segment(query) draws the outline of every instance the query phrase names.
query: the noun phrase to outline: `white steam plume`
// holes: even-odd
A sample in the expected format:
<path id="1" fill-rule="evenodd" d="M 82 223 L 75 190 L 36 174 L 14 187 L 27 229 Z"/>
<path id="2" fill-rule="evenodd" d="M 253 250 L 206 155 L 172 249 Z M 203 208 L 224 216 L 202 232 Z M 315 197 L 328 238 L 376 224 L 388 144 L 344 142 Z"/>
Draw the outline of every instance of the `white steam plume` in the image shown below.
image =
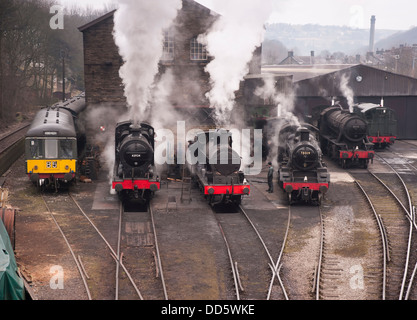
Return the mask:
<path id="1" fill-rule="evenodd" d="M 127 120 L 125 114 L 122 114 L 120 109 L 113 106 L 109 103 L 103 103 L 105 104 L 95 105 L 87 109 L 86 113 L 84 118 L 89 129 L 88 136 L 94 141 L 94 145 L 98 145 L 101 149 L 100 161 L 102 165 L 108 173 L 109 182 L 112 180 L 115 157 L 114 135 L 116 124 L 121 121 Z"/>
<path id="2" fill-rule="evenodd" d="M 211 107 L 215 109 L 215 116 L 218 125 L 224 125 L 230 123 L 230 116 L 235 103 L 235 91 L 239 89 L 240 82 L 249 71 L 249 63 L 252 59 L 254 50 L 262 43 L 265 31 L 264 26 L 272 10 L 272 5 L 271 0 L 252 1 L 232 0 L 213 0 L 213 9 L 217 11 L 222 15 L 213 25 L 206 35 L 199 37 L 199 41 L 207 45 L 208 53 L 215 58 L 206 67 L 206 71 L 210 74 L 210 78 L 212 89 L 207 94 Z"/>
<path id="3" fill-rule="evenodd" d="M 347 101 L 350 113 L 354 112 L 353 111 L 354 101 L 354 94 L 353 90 L 349 87 L 348 83 L 349 81 L 349 77 L 347 74 L 343 74 L 340 80 L 340 83 L 339 88 L 346 99 Z"/>
<path id="4" fill-rule="evenodd" d="M 150 1 L 144 0 L 119 0 L 118 8 L 114 16 L 114 38 L 124 63 L 119 72 L 124 84 L 124 93 L 126 97 L 129 109 L 129 117 L 135 122 L 146 120 L 146 113 L 151 101 L 152 94 L 151 93 L 155 78 L 155 76 L 158 72 L 158 64 L 162 56 L 163 50 L 163 32 L 169 28 L 176 17 L 179 9 L 182 7 L 182 0 L 154 0 Z"/>
<path id="5" fill-rule="evenodd" d="M 264 99 L 272 100 L 273 104 L 276 105 L 276 112 L 275 116 L 287 120 L 291 124 L 295 125 L 300 126 L 299 119 L 294 115 L 295 105 L 295 99 L 296 97 L 294 89 L 284 94 L 277 91 L 275 87 L 275 78 L 272 76 L 265 76 L 263 79 L 265 84 L 261 87 L 257 87 L 254 94 Z"/>
<path id="6" fill-rule="evenodd" d="M 275 78 L 272 76 L 264 76 L 264 85 L 255 89 L 255 94 L 263 99 L 270 99 L 276 107 L 276 112 L 275 116 L 280 119 L 286 120 L 287 121 L 277 122 L 276 126 L 268 126 L 266 130 L 268 130 L 267 140 L 268 138 L 269 152 L 268 159 L 272 162 L 274 166 L 278 165 L 277 159 L 278 153 L 278 148 L 280 143 L 279 138 L 279 133 L 283 125 L 287 122 L 292 125 L 301 126 L 300 121 L 294 113 L 295 105 L 295 88 L 285 94 L 278 92 L 275 86 Z"/>

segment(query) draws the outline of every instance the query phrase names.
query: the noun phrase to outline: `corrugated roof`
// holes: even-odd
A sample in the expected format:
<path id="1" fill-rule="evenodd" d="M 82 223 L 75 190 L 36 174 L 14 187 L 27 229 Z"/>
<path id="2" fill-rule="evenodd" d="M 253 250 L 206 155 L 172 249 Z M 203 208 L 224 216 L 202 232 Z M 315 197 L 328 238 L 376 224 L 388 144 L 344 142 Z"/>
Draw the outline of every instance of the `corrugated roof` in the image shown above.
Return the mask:
<path id="1" fill-rule="evenodd" d="M 324 90 L 328 96 L 338 96 L 342 95 L 340 87 L 342 78 L 346 76 L 348 81 L 347 86 L 353 90 L 355 96 L 417 96 L 417 79 L 412 77 L 402 75 L 361 64 L 351 65 L 344 64 L 340 65 L 321 65 L 299 66 L 294 65 L 288 66 L 263 66 L 262 72 L 278 74 L 293 74 L 293 83 L 297 83 L 297 96 L 323 96 Z"/>
<path id="2" fill-rule="evenodd" d="M 280 65 L 262 66 L 262 73 L 270 73 L 280 75 L 293 75 L 293 81 L 296 82 L 301 80 L 313 78 L 322 75 L 337 71 L 355 66 L 356 65 L 340 64 L 327 64 L 323 65 L 316 64 L 312 65 Z"/>

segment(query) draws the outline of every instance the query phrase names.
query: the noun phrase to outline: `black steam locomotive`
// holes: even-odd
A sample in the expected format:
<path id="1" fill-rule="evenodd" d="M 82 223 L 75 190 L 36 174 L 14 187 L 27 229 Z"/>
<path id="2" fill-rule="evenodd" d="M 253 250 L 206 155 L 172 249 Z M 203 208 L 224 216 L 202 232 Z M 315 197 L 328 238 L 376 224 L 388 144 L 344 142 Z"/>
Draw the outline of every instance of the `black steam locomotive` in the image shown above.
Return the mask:
<path id="1" fill-rule="evenodd" d="M 368 126 L 366 121 L 355 113 L 351 113 L 347 110 L 343 110 L 340 106 L 331 106 L 325 108 L 321 111 L 318 123 L 318 127 L 320 131 L 321 148 L 324 154 L 337 161 L 344 168 L 357 165 L 367 168 L 369 161 L 373 161 L 374 156 L 373 145 L 368 138 Z"/>
<path id="2" fill-rule="evenodd" d="M 195 136 L 194 141 L 190 141 L 187 152 L 189 153 L 188 159 L 195 159 L 194 163 L 187 162 L 190 164 L 190 172 L 192 177 L 196 181 L 211 205 L 227 202 L 232 202 L 239 205 L 243 195 L 249 195 L 250 191 L 250 186 L 247 182 L 242 171 L 240 171 L 241 159 L 237 152 L 232 149 L 232 137 L 230 131 L 219 129 L 200 133 Z"/>
<path id="3" fill-rule="evenodd" d="M 126 121 L 117 123 L 115 133 L 115 159 L 112 186 L 123 199 L 137 199 L 145 203 L 150 200 L 155 191 L 160 190 L 160 182 L 159 178 L 154 172 L 154 128 L 146 123 L 135 124 L 131 121 Z"/>
<path id="4" fill-rule="evenodd" d="M 397 123 L 395 111 L 390 108 L 386 107 L 382 105 L 370 103 L 362 103 L 354 106 L 354 112 L 367 121 L 368 125 L 368 138 L 371 143 L 374 143 L 375 147 L 384 148 L 393 144 L 397 137 Z"/>
<path id="5" fill-rule="evenodd" d="M 287 123 L 280 128 L 278 136 L 278 161 L 279 165 L 278 174 L 278 184 L 286 193 L 290 204 L 297 201 L 320 204 L 323 196 L 328 191 L 330 180 L 330 175 L 322 160 L 322 152 L 316 137 L 317 133 L 317 129 L 307 123 L 302 126 L 294 125 Z"/>

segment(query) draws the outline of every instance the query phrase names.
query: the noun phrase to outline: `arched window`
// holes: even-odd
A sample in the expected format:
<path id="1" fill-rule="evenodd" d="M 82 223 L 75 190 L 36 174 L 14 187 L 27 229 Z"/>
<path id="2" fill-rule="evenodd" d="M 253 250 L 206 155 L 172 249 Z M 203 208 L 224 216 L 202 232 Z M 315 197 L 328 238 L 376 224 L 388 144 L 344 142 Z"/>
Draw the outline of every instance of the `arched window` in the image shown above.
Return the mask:
<path id="1" fill-rule="evenodd" d="M 207 53 L 206 46 L 198 42 L 196 37 L 195 37 L 191 39 L 190 44 L 190 59 L 194 61 L 202 61 L 207 60 Z"/>

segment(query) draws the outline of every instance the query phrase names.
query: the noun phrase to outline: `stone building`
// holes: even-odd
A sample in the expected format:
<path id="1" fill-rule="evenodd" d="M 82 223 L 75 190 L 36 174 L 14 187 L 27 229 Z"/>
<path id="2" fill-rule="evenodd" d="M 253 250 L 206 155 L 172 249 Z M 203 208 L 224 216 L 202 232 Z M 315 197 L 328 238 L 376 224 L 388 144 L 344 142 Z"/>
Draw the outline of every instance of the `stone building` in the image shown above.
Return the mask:
<path id="1" fill-rule="evenodd" d="M 183 0 L 183 6 L 171 28 L 165 32 L 164 53 L 159 65 L 160 75 L 170 67 L 175 78 L 175 89 L 170 102 L 179 108 L 188 107 L 197 107 L 209 108 L 209 103 L 204 94 L 210 90 L 209 75 L 204 69 L 212 58 L 207 53 L 204 46 L 197 41 L 198 36 L 205 33 L 220 15 L 192 0 Z M 85 86 L 87 104 L 107 103 L 125 105 L 126 101 L 123 92 L 122 81 L 119 76 L 119 69 L 123 63 L 114 40 L 112 32 L 114 24 L 113 20 L 115 11 L 113 11 L 79 28 L 83 35 L 84 46 Z M 254 52 L 254 58 L 250 66 L 250 74 L 261 74 L 261 47 Z"/>

